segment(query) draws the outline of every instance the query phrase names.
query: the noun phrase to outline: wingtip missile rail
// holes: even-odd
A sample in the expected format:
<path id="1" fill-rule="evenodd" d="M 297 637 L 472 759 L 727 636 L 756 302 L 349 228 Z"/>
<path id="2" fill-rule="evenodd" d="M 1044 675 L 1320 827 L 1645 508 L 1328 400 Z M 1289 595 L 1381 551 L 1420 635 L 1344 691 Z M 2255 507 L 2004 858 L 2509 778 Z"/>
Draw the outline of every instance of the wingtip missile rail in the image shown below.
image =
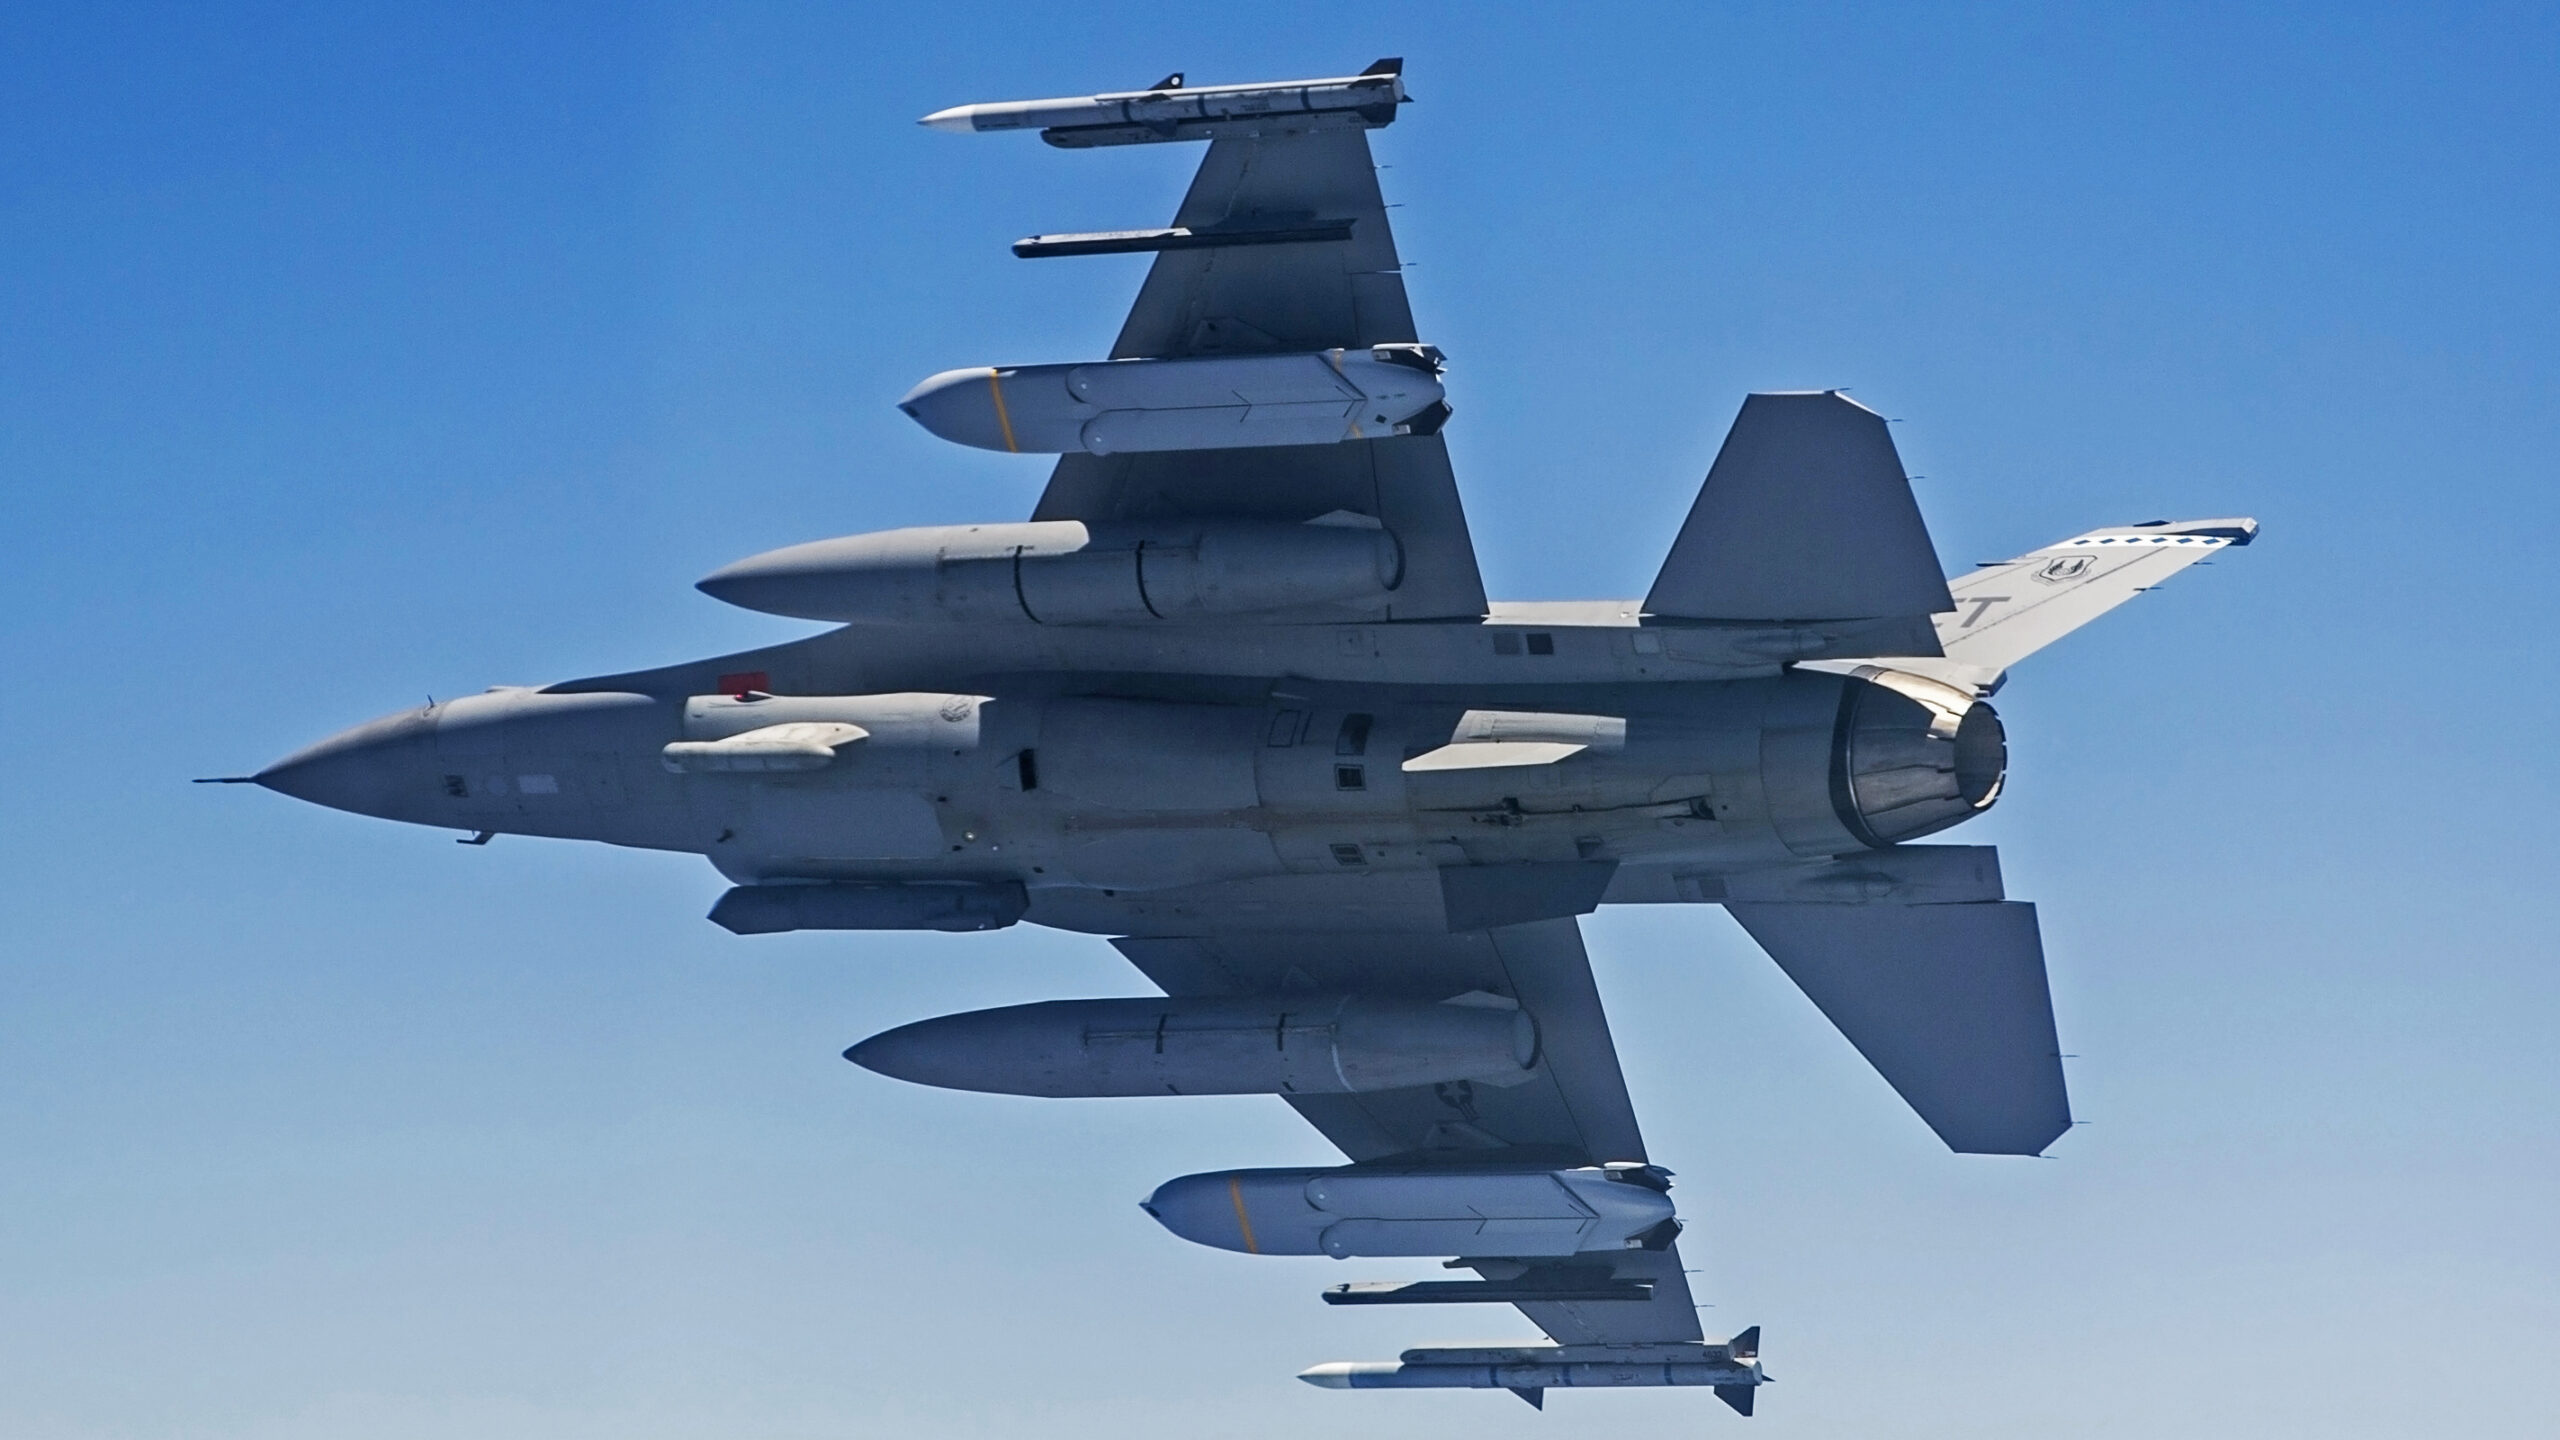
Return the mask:
<path id="1" fill-rule="evenodd" d="M 1392 122 L 1398 106 L 1409 101 L 1401 77 L 1401 59 L 1382 59 L 1355 76 L 1186 88 L 1177 74 L 1147 90 L 1023 101 L 979 103 L 948 108 L 920 118 L 919 125 L 953 134 L 1040 129 L 1050 144 L 1069 147 L 1207 138 L 1262 129 L 1375 128 Z"/>

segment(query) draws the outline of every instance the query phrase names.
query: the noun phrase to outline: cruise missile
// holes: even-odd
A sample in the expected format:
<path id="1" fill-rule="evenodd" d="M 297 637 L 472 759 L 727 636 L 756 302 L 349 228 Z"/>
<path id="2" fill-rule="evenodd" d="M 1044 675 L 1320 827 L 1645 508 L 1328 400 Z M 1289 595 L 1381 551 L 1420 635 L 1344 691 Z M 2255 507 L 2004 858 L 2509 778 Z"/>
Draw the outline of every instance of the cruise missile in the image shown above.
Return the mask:
<path id="1" fill-rule="evenodd" d="M 1185 127 L 1323 116 L 1374 126 L 1391 122 L 1396 106 L 1408 100 L 1400 75 L 1401 59 L 1382 59 L 1357 76 L 1220 86 L 1186 87 L 1178 72 L 1147 90 L 1023 101 L 971 104 L 941 110 L 920 118 L 919 125 L 952 133 L 1039 129 L 1068 132 L 1128 127 L 1157 131 L 1161 138 L 1192 138 L 1174 133 Z"/>
<path id="2" fill-rule="evenodd" d="M 1188 1175 L 1164 1183 L 1142 1207 L 1178 1237 L 1207 1246 L 1258 1255 L 1327 1255 L 1335 1258 L 1440 1256 L 1557 1257 L 1663 1248 L 1680 1231 L 1665 1171 L 1637 1162 L 1554 1169 L 1349 1166 L 1326 1169 L 1255 1169 Z"/>

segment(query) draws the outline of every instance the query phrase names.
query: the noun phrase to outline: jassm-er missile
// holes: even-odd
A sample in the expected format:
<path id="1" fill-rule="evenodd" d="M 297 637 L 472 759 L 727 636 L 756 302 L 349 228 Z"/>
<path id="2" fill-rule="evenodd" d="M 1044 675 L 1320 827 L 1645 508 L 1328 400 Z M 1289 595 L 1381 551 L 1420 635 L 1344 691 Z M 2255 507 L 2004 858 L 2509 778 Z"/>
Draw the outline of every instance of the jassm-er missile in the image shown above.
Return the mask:
<path id="1" fill-rule="evenodd" d="M 1255 1169 L 1188 1175 L 1164 1183 L 1142 1207 L 1179 1237 L 1215 1248 L 1265 1255 L 1500 1257 L 1557 1257 L 1666 1247 L 1679 1230 L 1665 1172 L 1647 1165 L 1625 1162 L 1563 1169 L 1339 1167 L 1330 1169 Z"/>

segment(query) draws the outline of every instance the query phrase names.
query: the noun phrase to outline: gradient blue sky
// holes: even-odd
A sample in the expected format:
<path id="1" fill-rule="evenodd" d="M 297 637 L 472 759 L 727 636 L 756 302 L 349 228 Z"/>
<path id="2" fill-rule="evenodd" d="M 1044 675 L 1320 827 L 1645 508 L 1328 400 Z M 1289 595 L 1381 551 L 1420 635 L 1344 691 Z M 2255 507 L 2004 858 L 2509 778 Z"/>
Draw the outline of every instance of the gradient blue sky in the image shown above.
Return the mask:
<path id="1" fill-rule="evenodd" d="M 1595 1424 L 1764 1436 L 2547 1436 L 2560 1321 L 2554 605 L 2560 435 L 2560 23 L 2548 7 L 1738 7 L 986 6 L 34 6 L 0 10 L 0 774 L 0 1435 L 45 1437 L 606 1437 L 1548 1435 Z M 1891 416 L 1950 569 L 2107 522 L 2252 512 L 2267 535 L 2024 666 L 2000 700 L 2015 745 L 2011 790 L 1963 839 L 2001 844 L 2013 893 L 2040 902 L 2081 1116 L 2042 1163 L 1950 1157 L 1718 910 L 1607 912 L 1588 930 L 1655 1154 L 1677 1170 L 1710 1331 L 1764 1323 L 1776 1386 L 1747 1426 L 1700 1394 L 1559 1395 L 1543 1418 L 1500 1394 L 1340 1396 L 1296 1384 L 1302 1365 L 1526 1329 L 1505 1312 L 1334 1313 L 1314 1293 L 1355 1267 L 1239 1258 L 1171 1240 L 1132 1203 L 1174 1173 L 1329 1156 L 1280 1106 L 1256 1100 L 1056 1103 L 924 1091 L 851 1069 L 837 1050 L 883 1026 L 962 1007 L 1140 988 L 1102 941 L 1070 935 L 731 938 L 700 919 L 719 883 L 699 860 L 510 838 L 486 848 L 186 778 L 234 771 L 418 698 L 689 657 L 799 633 L 690 590 L 715 565 L 778 544 L 865 529 L 1022 516 L 1041 464 L 938 445 L 889 406 L 929 371 L 1100 354 L 1144 262 L 1013 260 L 1021 233 L 1162 223 L 1198 154 L 1188 146 L 1061 154 L 1023 137 L 951 138 L 910 123 L 941 105 L 1141 84 L 1336 73 L 1401 53 L 1418 101 L 1377 143 L 1424 333 L 1452 356 L 1452 445 L 1490 583 L 1507 598 L 1640 594 L 1744 391 L 1842 385 Z"/>

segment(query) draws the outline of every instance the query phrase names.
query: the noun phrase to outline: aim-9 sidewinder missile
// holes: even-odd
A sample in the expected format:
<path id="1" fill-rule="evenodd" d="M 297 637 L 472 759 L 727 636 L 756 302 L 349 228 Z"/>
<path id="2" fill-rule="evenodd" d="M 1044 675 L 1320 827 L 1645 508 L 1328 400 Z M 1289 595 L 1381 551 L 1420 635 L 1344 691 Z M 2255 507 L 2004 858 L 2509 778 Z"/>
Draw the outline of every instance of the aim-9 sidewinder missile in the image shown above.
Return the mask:
<path id="1" fill-rule="evenodd" d="M 934 112 L 917 122 L 929 128 L 955 133 L 1044 129 L 1054 144 L 1112 143 L 1112 139 L 1077 137 L 1074 132 L 1132 129 L 1157 133 L 1126 138 L 1206 138 L 1176 133 L 1185 127 L 1219 127 L 1219 122 L 1327 118 L 1365 127 L 1386 125 L 1407 97 L 1400 75 L 1401 59 L 1382 59 L 1357 76 L 1188 88 L 1178 72 L 1146 90 L 1036 100 L 965 105 Z"/>

